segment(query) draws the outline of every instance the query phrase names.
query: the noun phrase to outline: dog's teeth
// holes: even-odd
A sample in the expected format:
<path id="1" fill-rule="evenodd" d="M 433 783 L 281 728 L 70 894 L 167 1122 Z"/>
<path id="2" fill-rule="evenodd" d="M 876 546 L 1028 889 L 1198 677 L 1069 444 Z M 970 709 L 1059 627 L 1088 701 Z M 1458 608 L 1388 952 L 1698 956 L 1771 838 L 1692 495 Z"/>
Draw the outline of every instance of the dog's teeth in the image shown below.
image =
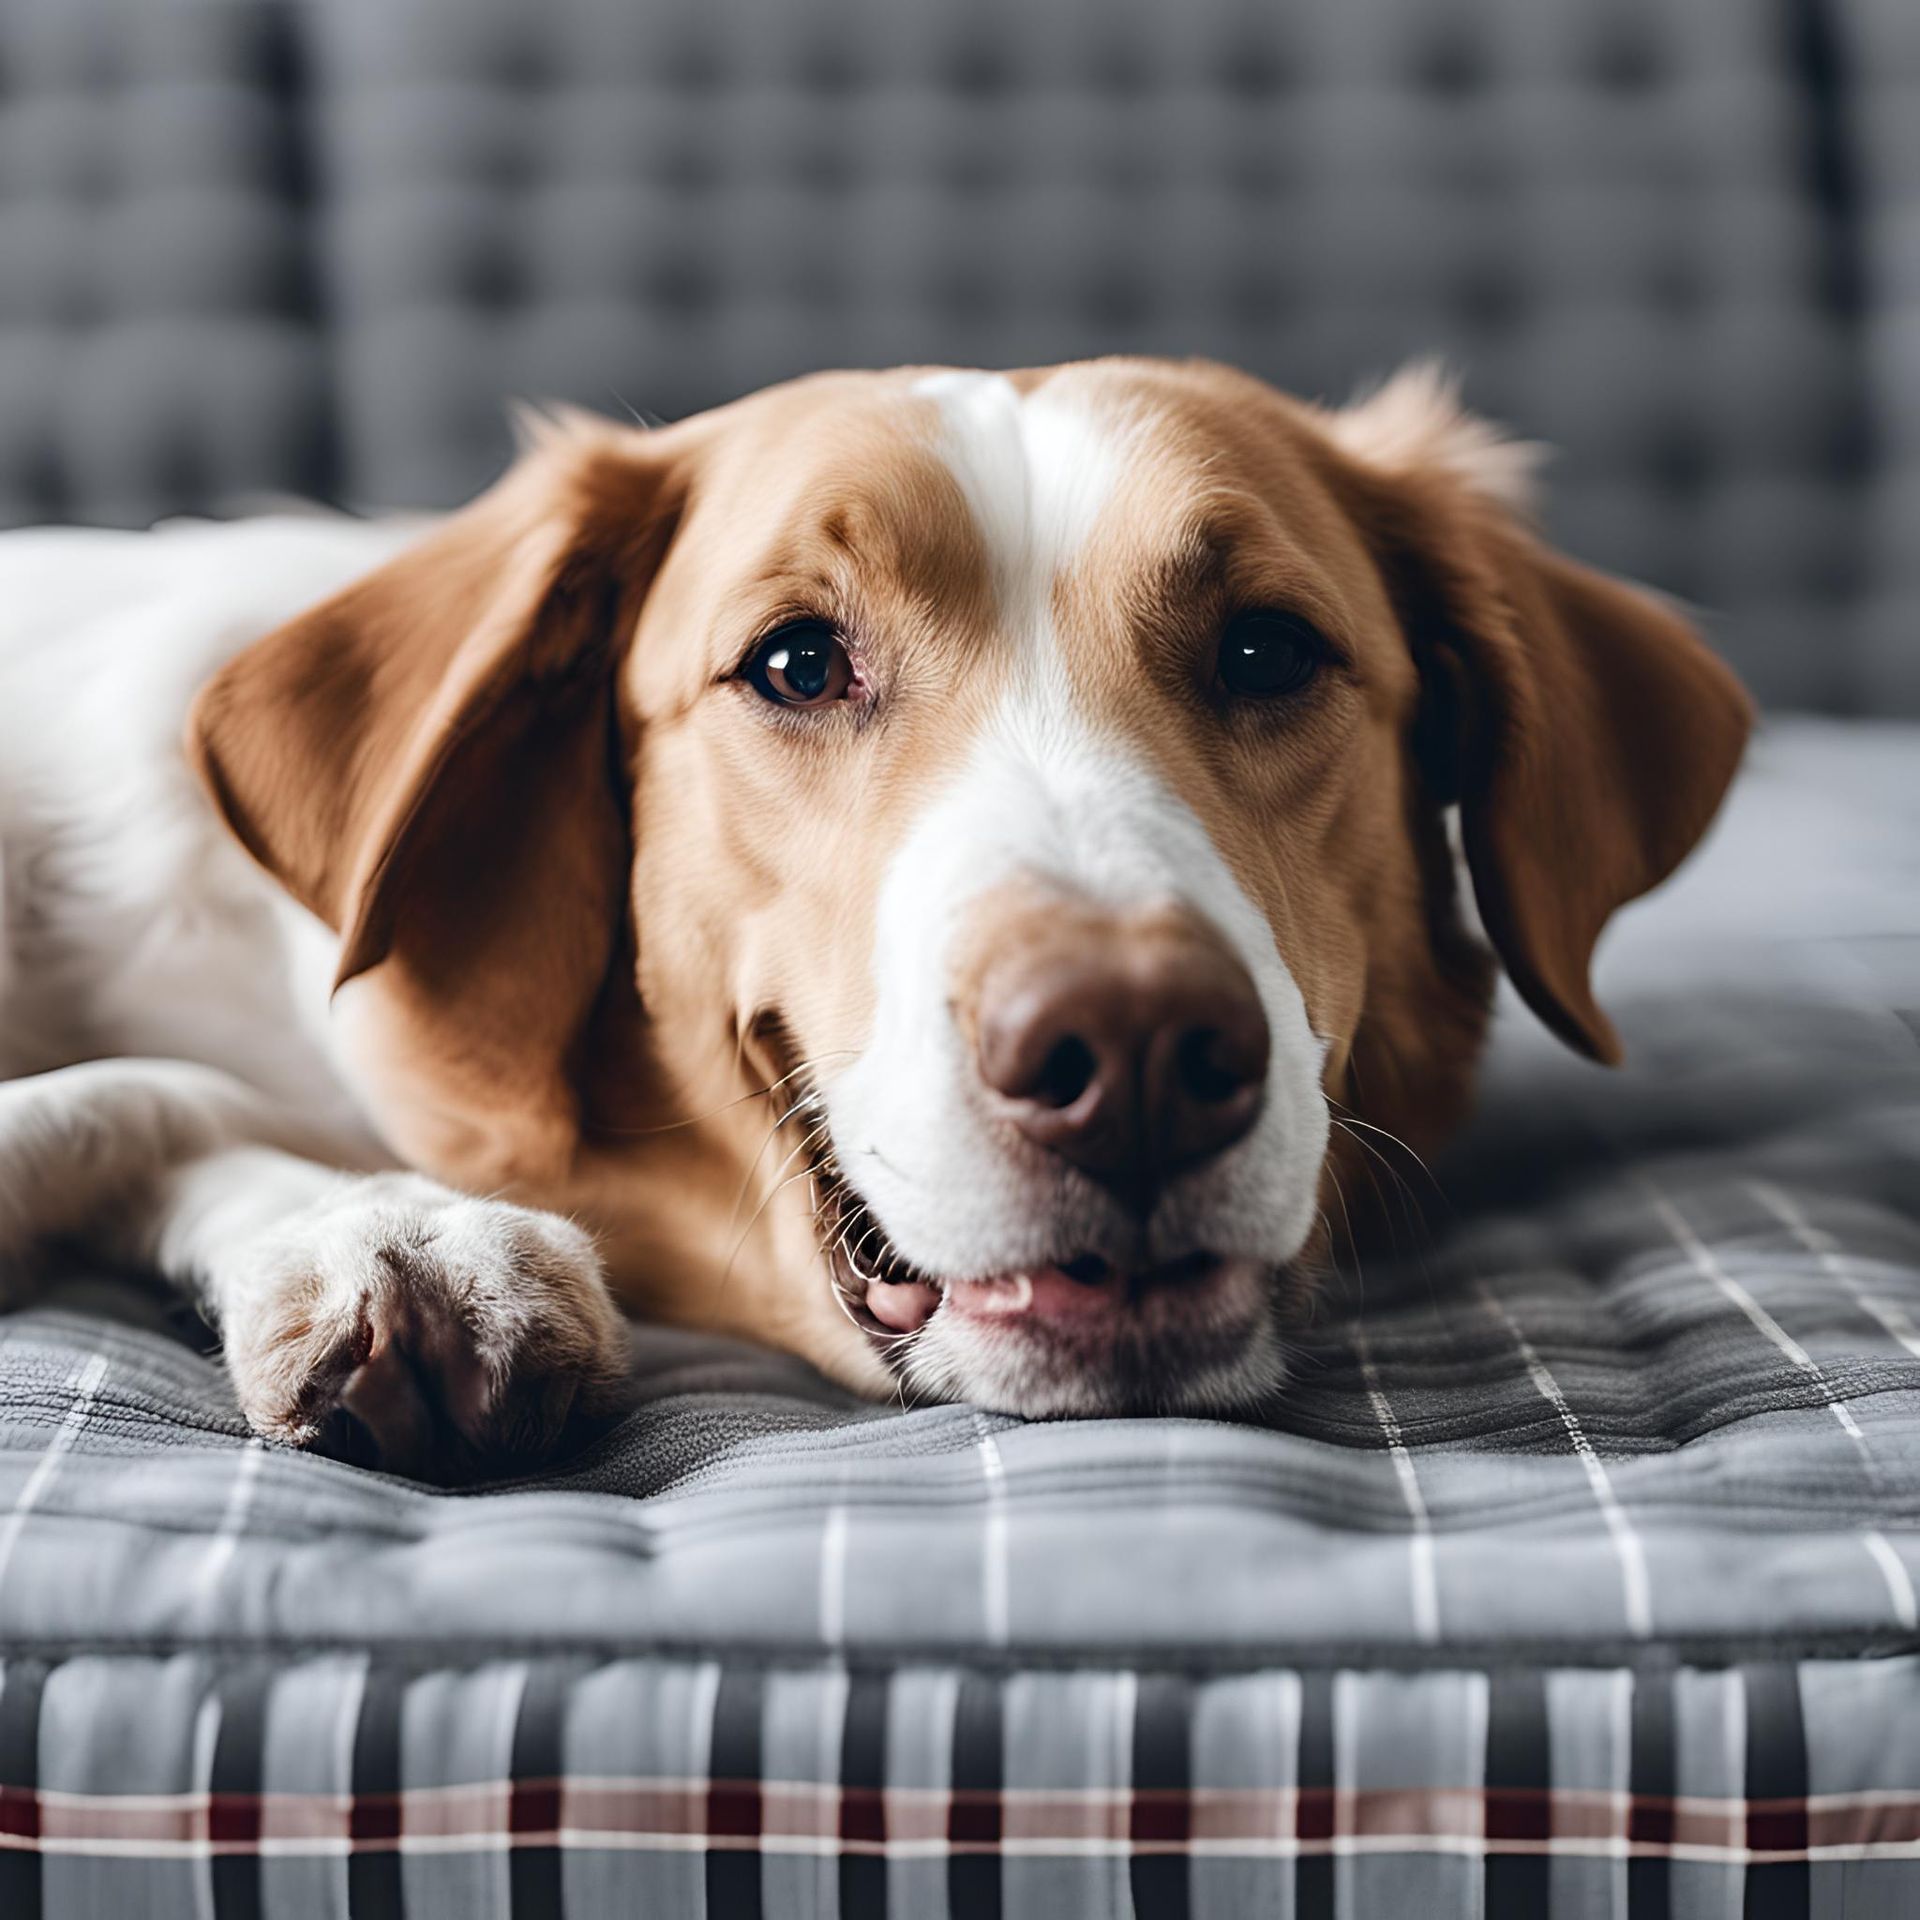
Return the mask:
<path id="1" fill-rule="evenodd" d="M 1032 1305 L 1033 1283 L 1030 1273 L 1020 1272 L 977 1283 L 981 1289 L 983 1305 L 996 1313 L 1011 1314 L 1024 1312 Z"/>

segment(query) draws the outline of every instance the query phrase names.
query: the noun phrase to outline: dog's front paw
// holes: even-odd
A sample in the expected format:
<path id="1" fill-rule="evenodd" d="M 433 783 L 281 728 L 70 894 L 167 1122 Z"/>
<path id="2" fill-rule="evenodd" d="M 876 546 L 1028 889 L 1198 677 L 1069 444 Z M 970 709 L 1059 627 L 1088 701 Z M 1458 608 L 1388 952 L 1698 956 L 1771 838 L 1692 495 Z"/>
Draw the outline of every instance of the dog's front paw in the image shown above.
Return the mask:
<path id="1" fill-rule="evenodd" d="M 559 1216 L 462 1196 L 412 1174 L 344 1180 L 336 1191 L 231 1251 L 214 1276 L 213 1292 L 228 1367 L 244 1412 L 258 1433 L 301 1446 L 338 1446 L 365 1455 L 358 1425 L 381 1468 L 422 1478 L 456 1479 L 530 1463 L 552 1449 L 572 1415 L 591 1418 L 611 1410 L 626 1376 L 627 1334 L 588 1236 Z"/>

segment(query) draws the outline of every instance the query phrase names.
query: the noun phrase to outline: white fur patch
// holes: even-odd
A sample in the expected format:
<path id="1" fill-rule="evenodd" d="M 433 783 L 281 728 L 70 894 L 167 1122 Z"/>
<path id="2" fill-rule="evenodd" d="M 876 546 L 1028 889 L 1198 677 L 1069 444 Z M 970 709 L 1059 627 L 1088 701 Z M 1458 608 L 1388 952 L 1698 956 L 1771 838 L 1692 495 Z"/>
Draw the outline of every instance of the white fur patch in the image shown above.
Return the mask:
<path id="1" fill-rule="evenodd" d="M 197 788 L 180 746 L 192 693 L 236 649 L 392 554 L 407 530 L 315 515 L 219 525 L 179 522 L 145 534 L 40 529 L 0 536 L 0 936 L 0 1266 L 49 1231 L 106 1233 L 114 1202 L 152 1188 L 163 1168 L 244 1141 L 283 1144 L 344 1168 L 389 1161 L 332 1052 L 326 1002 L 337 942 L 244 854 Z M 126 1205 L 116 1231 L 142 1227 Z M 149 1258 L 153 1247 L 129 1242 L 131 1257 Z"/>
<path id="2" fill-rule="evenodd" d="M 1120 474 L 1125 443 L 1082 409 L 1053 396 L 1046 386 L 1024 397 L 1004 375 L 956 370 L 927 376 L 913 390 L 935 401 L 940 409 L 940 451 L 967 501 L 985 546 L 1004 630 L 1038 654 L 1049 654 L 1053 641 L 1050 601 L 1055 583 L 1089 541 Z"/>

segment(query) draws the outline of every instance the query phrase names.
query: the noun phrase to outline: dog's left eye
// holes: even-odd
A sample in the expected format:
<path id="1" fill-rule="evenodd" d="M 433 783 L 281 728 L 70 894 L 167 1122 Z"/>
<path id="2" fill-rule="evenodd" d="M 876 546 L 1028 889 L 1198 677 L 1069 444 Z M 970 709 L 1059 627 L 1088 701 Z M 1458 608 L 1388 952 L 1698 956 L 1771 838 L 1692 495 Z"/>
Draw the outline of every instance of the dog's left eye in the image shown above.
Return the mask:
<path id="1" fill-rule="evenodd" d="M 854 680 L 853 664 L 845 646 L 830 626 L 817 620 L 789 623 L 760 643 L 746 665 L 745 677 L 764 699 L 781 706 L 804 708 L 823 706 L 846 697 Z"/>
<path id="2" fill-rule="evenodd" d="M 1217 673 L 1225 691 L 1239 698 L 1267 700 L 1298 692 L 1310 682 L 1324 661 L 1326 648 L 1317 630 L 1305 618 L 1279 611 L 1251 611 L 1229 620 L 1220 639 Z"/>

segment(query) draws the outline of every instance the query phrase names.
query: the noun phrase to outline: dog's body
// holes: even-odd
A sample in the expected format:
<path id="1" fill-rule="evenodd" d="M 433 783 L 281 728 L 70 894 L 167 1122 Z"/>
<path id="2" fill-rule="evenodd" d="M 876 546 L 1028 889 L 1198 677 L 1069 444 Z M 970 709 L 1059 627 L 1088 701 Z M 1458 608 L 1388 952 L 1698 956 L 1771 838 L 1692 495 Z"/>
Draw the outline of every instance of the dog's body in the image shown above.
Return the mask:
<path id="1" fill-rule="evenodd" d="M 553 1339 L 571 1363 L 594 1341 L 610 1381 L 621 1345 L 586 1236 L 503 1207 L 461 1198 L 406 1173 L 355 1093 L 328 1007 L 339 941 L 247 857 L 210 806 L 182 751 L 187 712 L 199 687 L 241 647 L 395 553 L 418 529 L 314 516 L 222 525 L 178 523 L 151 534 L 65 531 L 8 535 L 0 549 L 0 1293 L 23 1289 L 26 1263 L 62 1239 L 175 1281 L 221 1326 L 255 1424 L 302 1443 L 317 1439 L 369 1336 L 355 1295 L 390 1278 L 464 1297 L 474 1282 L 523 1295 L 522 1269 L 554 1275 L 553 1326 L 535 1323 L 515 1345 Z M 357 1396 L 388 1459 L 424 1470 L 457 1468 L 414 1397 L 370 1376 Z M 345 1318 L 275 1356 L 318 1246 L 332 1242 Z M 445 1272 L 420 1254 L 408 1274 L 388 1273 L 393 1248 L 429 1236 L 443 1243 Z M 557 1424 L 565 1404 L 534 1407 L 535 1431 Z"/>
<path id="2" fill-rule="evenodd" d="M 635 1308 L 786 1344 L 871 1392 L 908 1383 L 1037 1413 L 1242 1405 L 1277 1377 L 1280 1294 L 1326 1247 L 1325 1205 L 1352 1198 L 1335 1111 L 1427 1149 L 1465 1110 L 1494 961 L 1463 925 L 1443 815 L 1456 803 L 1487 933 L 1523 993 L 1575 1045 L 1612 1052 L 1585 970 L 1604 917 L 1678 861 L 1718 804 L 1747 727 L 1739 690 L 1664 608 L 1546 553 L 1512 517 L 1513 455 L 1418 375 L 1339 415 L 1301 407 L 1222 369 L 1121 361 L 1013 378 L 948 372 L 821 376 L 648 436 L 580 418 L 542 430 L 522 467 L 467 513 L 425 528 L 297 518 L 136 534 L 12 534 L 0 561 L 0 1263 L 75 1237 L 187 1286 L 222 1332 L 243 1405 L 261 1431 L 311 1444 L 345 1406 L 392 1464 L 437 1471 L 546 1445 L 574 1406 L 605 1405 L 621 1372 L 622 1328 L 600 1274 Z"/>

